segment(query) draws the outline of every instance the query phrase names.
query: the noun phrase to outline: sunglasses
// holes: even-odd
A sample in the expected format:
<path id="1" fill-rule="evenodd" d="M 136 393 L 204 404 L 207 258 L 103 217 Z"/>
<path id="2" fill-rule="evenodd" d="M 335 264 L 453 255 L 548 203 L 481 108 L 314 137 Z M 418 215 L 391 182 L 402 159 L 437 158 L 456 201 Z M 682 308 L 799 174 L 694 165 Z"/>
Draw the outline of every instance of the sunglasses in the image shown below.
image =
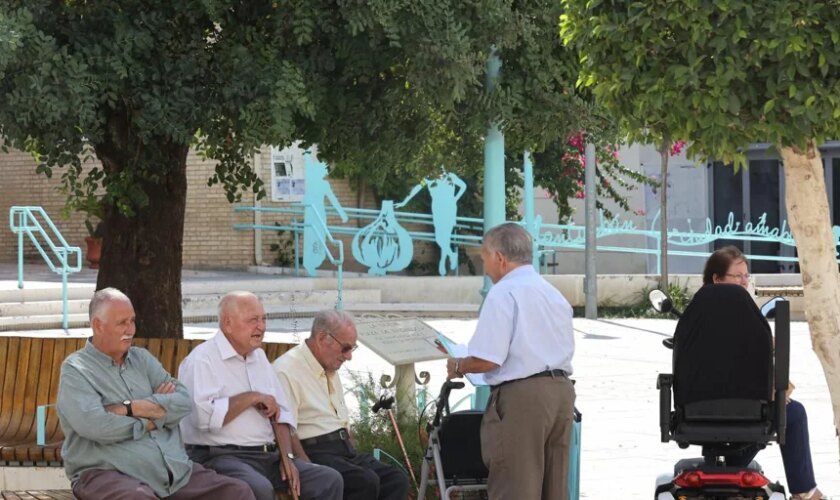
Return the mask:
<path id="1" fill-rule="evenodd" d="M 341 346 L 341 353 L 344 354 L 350 353 L 354 351 L 358 348 L 358 344 L 354 345 L 347 344 L 343 343 L 336 338 L 331 332 L 325 331 L 333 340 Z"/>

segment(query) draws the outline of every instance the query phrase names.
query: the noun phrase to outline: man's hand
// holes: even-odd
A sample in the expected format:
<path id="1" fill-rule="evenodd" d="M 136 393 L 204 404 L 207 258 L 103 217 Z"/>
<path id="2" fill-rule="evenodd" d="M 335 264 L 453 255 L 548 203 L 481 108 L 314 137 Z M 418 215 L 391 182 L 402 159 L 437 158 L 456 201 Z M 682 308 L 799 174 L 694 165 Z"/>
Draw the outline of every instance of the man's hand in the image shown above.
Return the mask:
<path id="1" fill-rule="evenodd" d="M 133 417 L 143 417 L 149 419 L 158 419 L 163 417 L 166 413 L 165 409 L 156 403 L 146 400 L 141 399 L 139 400 L 132 400 L 131 403 Z M 122 403 L 117 403 L 113 404 L 107 405 L 103 408 L 108 412 L 122 416 L 127 416 L 127 410 Z"/>
<path id="2" fill-rule="evenodd" d="M 141 417 L 153 420 L 163 418 L 166 414 L 166 410 L 161 406 L 151 401 L 143 399 L 131 401 L 132 407 L 132 412 L 134 417 Z"/>
<path id="3" fill-rule="evenodd" d="M 159 385 L 154 391 L 155 394 L 170 394 L 175 393 L 176 389 L 174 382 L 170 381 L 169 382 L 165 382 Z"/>
<path id="4" fill-rule="evenodd" d="M 447 361 L 447 379 L 460 378 L 464 377 L 462 373 L 457 373 L 456 368 L 456 364 L 460 362 L 462 358 L 448 358 Z"/>
<path id="5" fill-rule="evenodd" d="M 261 415 L 267 418 L 276 420 L 280 414 L 280 406 L 272 395 L 260 393 L 255 393 L 255 397 L 256 399 L 253 405 Z"/>
<path id="6" fill-rule="evenodd" d="M 282 479 L 288 481 L 290 493 L 293 490 L 299 498 L 300 495 L 300 481 L 299 472 L 293 460 L 286 458 L 281 458 L 280 471 Z M 287 477 L 283 463 L 288 463 L 291 476 L 289 479 Z"/>

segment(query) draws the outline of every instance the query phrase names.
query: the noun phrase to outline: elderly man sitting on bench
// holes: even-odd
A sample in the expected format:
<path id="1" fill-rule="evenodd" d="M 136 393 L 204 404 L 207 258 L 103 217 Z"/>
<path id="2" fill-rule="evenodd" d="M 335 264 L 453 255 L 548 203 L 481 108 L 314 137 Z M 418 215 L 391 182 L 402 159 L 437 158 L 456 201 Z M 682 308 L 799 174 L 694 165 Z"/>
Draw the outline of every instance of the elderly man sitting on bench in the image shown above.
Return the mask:
<path id="1" fill-rule="evenodd" d="M 168 498 L 178 500 L 209 498 L 253 500 L 254 496 L 246 483 L 216 473 L 190 461 L 182 445 L 179 421 L 191 412 L 191 402 L 185 387 L 166 372 L 158 360 L 145 350 L 131 346 L 136 329 L 134 309 L 128 297 L 116 289 L 106 288 L 95 293 L 90 303 L 90 318 L 93 335 L 84 348 L 70 355 L 62 364 L 57 406 L 59 418 L 66 438 L 62 450 L 67 476 L 72 480 L 74 496 L 80 500 L 121 498 L 144 499 Z"/>

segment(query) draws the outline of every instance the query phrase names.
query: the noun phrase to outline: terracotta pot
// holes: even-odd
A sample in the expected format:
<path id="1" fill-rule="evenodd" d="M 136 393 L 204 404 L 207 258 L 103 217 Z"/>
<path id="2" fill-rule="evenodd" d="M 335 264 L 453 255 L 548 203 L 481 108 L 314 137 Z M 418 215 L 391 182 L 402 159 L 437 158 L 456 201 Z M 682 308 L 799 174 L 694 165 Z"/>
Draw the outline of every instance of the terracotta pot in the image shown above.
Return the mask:
<path id="1" fill-rule="evenodd" d="M 102 240 L 101 238 L 93 237 L 84 237 L 87 244 L 86 260 L 89 262 L 89 267 L 92 269 L 98 269 L 101 256 Z"/>

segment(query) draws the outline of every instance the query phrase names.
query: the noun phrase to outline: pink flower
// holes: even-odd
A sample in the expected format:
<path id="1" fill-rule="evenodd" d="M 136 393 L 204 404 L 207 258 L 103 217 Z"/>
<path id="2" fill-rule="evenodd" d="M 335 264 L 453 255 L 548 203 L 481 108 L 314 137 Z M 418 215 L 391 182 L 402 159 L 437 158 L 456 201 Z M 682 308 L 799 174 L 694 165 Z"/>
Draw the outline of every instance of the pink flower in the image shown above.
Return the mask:
<path id="1" fill-rule="evenodd" d="M 671 156 L 676 156 L 680 154 L 686 146 L 687 142 L 683 140 L 677 140 L 672 144 L 670 152 Z"/>
<path id="2" fill-rule="evenodd" d="M 644 209 L 640 208 L 634 211 L 635 214 L 639 216 L 644 216 L 646 215 L 646 211 Z"/>
<path id="3" fill-rule="evenodd" d="M 585 196 L 583 191 L 579 191 L 575 193 L 575 198 L 579 199 L 583 199 Z"/>

